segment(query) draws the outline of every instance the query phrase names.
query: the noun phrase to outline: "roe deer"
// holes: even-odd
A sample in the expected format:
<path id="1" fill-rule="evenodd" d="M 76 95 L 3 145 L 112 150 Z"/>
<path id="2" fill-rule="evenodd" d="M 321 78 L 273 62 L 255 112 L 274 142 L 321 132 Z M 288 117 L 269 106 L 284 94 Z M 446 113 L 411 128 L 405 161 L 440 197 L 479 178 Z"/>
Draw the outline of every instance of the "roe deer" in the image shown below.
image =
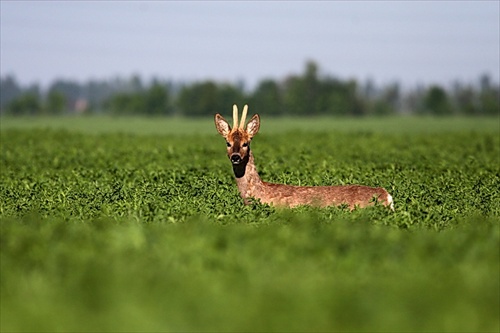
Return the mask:
<path id="1" fill-rule="evenodd" d="M 294 207 L 300 205 L 328 206 L 333 205 L 346 205 L 352 210 L 357 207 L 364 207 L 373 205 L 377 200 L 394 211 L 393 198 L 385 189 L 358 185 L 324 186 L 298 186 L 268 183 L 261 180 L 256 169 L 252 152 L 250 148 L 250 142 L 260 129 L 260 119 L 258 114 L 253 115 L 245 128 L 245 122 L 248 109 L 248 105 L 244 106 L 240 124 L 238 124 L 238 110 L 236 105 L 233 105 L 233 127 L 219 114 L 215 114 L 215 123 L 217 131 L 225 138 L 227 145 L 227 153 L 232 165 L 238 188 L 241 196 L 247 205 L 250 198 L 258 199 L 260 202 L 277 206 Z"/>

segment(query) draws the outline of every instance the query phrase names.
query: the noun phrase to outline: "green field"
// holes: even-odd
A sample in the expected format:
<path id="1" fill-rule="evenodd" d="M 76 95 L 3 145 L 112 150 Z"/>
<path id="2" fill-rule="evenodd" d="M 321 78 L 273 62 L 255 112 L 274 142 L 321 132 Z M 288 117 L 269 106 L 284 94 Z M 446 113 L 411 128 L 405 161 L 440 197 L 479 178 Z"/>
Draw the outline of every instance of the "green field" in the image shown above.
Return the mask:
<path id="1" fill-rule="evenodd" d="M 352 211 L 338 207 L 278 209 L 257 203 L 245 207 L 238 195 L 222 138 L 217 133 L 211 119 L 75 117 L 54 118 L 0 118 L 0 269 L 0 328 L 2 332 L 23 331 L 343 331 L 401 331 L 496 332 L 500 330 L 500 128 L 499 118 L 426 118 L 262 119 L 261 132 L 253 139 L 252 146 L 260 175 L 265 181 L 306 185 L 360 184 L 385 187 L 395 199 L 395 213 L 379 206 Z"/>

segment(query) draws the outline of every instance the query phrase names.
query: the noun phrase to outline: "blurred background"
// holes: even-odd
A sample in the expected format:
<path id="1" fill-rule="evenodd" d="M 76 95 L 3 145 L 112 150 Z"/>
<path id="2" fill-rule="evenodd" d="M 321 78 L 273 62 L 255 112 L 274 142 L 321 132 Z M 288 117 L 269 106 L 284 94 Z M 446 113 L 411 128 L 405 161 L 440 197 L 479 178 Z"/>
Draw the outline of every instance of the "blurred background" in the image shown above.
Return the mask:
<path id="1" fill-rule="evenodd" d="M 1 115 L 55 115 L 84 114 L 206 116 L 219 112 L 229 114 L 233 103 L 250 104 L 252 112 L 278 116 L 344 115 L 349 116 L 408 114 L 443 115 L 495 115 L 499 114 L 500 32 L 500 1 L 494 1 L 344 1 L 209 2 L 137 1 L 0 1 L 1 80 Z"/>

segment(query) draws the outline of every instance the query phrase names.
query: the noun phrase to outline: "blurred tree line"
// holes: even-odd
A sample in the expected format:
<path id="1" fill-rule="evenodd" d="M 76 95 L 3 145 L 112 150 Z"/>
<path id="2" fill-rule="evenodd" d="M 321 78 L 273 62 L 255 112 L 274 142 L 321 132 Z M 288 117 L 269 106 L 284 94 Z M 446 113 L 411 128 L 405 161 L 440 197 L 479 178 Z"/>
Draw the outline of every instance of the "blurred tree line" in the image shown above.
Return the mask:
<path id="1" fill-rule="evenodd" d="M 57 115 L 71 113 L 91 113 L 121 115 L 164 115 L 205 116 L 230 110 L 233 103 L 241 105 L 248 103 L 254 111 L 264 115 L 280 116 L 284 115 L 299 116 L 322 115 L 353 116 L 405 114 L 432 115 L 499 115 L 500 88 L 498 83 L 493 83 L 488 75 L 481 76 L 477 82 L 465 84 L 456 81 L 452 87 L 445 88 L 437 85 L 420 86 L 404 92 L 398 83 L 392 83 L 379 88 L 371 80 L 361 83 L 355 80 L 344 80 L 328 75 L 321 75 L 317 64 L 311 61 L 306 63 L 303 73 L 289 76 L 280 81 L 266 79 L 259 82 L 253 91 L 247 92 L 242 84 L 219 83 L 210 80 L 185 84 L 175 84 L 171 82 L 154 79 L 145 84 L 138 75 L 127 79 L 117 79 L 105 81 L 90 81 L 84 84 L 66 80 L 56 80 L 44 93 L 39 86 L 20 87 L 13 76 L 1 77 L 1 91 L 0 108 L 1 114 L 18 115 Z"/>

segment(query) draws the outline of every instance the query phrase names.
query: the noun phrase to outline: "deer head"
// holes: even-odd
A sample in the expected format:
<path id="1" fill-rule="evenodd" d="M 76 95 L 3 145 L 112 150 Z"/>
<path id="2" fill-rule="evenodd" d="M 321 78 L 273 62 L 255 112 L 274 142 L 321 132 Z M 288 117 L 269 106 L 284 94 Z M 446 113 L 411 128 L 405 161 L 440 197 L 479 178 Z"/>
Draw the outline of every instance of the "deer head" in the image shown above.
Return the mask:
<path id="1" fill-rule="evenodd" d="M 219 114 L 215 114 L 215 123 L 217 131 L 225 138 L 227 146 L 227 153 L 230 160 L 234 166 L 247 162 L 249 157 L 250 149 L 250 143 L 253 136 L 258 132 L 260 125 L 260 119 L 258 114 L 253 115 L 245 128 L 245 122 L 248 109 L 247 105 L 244 106 L 240 123 L 238 125 L 238 109 L 236 105 L 233 105 L 233 126 L 231 127 L 227 121 Z"/>

